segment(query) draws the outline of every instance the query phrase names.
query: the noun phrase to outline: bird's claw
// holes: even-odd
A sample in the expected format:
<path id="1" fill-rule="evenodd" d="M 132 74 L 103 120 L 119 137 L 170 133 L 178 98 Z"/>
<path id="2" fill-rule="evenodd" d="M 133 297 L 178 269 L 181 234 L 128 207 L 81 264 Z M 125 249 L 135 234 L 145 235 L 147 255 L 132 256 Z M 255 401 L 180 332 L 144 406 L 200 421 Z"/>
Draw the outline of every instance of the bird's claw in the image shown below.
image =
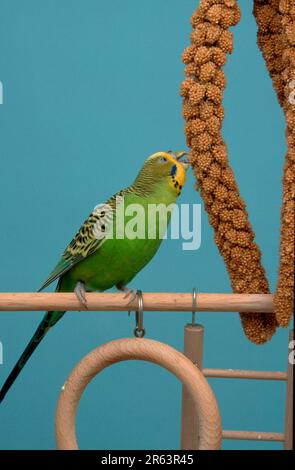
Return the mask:
<path id="1" fill-rule="evenodd" d="M 120 283 L 116 285 L 117 289 L 118 289 L 124 292 L 125 294 L 123 298 L 125 299 L 129 297 L 131 297 L 130 298 L 127 304 L 128 305 L 134 301 L 138 295 L 138 290 L 136 289 L 130 289 L 126 287 Z M 128 316 L 130 316 L 131 312 L 130 309 L 128 312 Z"/>
<path id="2" fill-rule="evenodd" d="M 130 297 L 129 302 L 128 300 L 128 304 L 132 303 L 136 298 L 138 294 L 136 293 L 138 292 L 137 289 L 127 289 L 125 292 L 124 299 L 125 299 L 129 297 Z"/>
<path id="3" fill-rule="evenodd" d="M 85 294 L 86 294 L 85 286 L 83 282 L 79 281 L 76 285 L 74 291 L 78 299 L 85 308 L 88 309 L 87 301 L 86 298 Z"/>
<path id="4" fill-rule="evenodd" d="M 129 290 L 125 292 L 124 299 L 130 297 L 129 301 L 128 301 L 127 305 L 131 304 L 137 297 L 138 293 L 138 290 L 136 289 L 127 289 Z M 131 312 L 129 309 L 128 314 L 129 318 L 131 313 Z"/>

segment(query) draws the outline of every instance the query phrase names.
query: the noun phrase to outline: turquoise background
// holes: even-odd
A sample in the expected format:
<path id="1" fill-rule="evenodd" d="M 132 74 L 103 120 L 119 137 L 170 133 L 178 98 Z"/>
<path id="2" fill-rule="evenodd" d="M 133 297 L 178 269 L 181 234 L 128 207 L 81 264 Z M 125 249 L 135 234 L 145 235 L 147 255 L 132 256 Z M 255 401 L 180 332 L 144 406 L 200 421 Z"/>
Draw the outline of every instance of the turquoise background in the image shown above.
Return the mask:
<path id="1" fill-rule="evenodd" d="M 189 43 L 190 17 L 197 4 L 196 0 L 50 0 L 0 0 L 1 21 L 0 34 L 0 76 L 4 89 L 4 103 L 0 107 L 0 134 L 1 170 L 0 174 L 1 246 L 0 291 L 35 291 L 45 279 L 79 226 L 95 205 L 132 182 L 144 159 L 153 152 L 170 148 L 181 149 L 185 147 L 179 86 L 183 78 L 182 51 Z M 223 133 L 229 149 L 229 156 L 242 194 L 245 198 L 272 290 L 275 286 L 278 264 L 279 224 L 282 167 L 285 151 L 284 120 L 262 57 L 256 45 L 256 25 L 252 16 L 252 1 L 241 0 L 242 20 L 234 30 L 235 51 L 225 68 L 228 81 L 224 102 L 226 113 Z M 179 449 L 181 387 L 175 378 L 160 368 L 144 363 L 134 362 L 117 365 L 104 372 L 91 383 L 82 399 L 77 421 L 80 448 L 123 449 Z M 134 323 L 124 312 L 73 312 L 66 315 L 41 344 L 0 407 L 0 449 L 54 449 L 54 414 L 60 387 L 77 361 L 96 346 L 113 339 L 132 335 Z M 181 241 L 165 241 L 156 257 L 133 282 L 132 286 L 148 291 L 189 291 L 195 286 L 200 292 L 231 292 L 224 264 L 214 243 L 206 212 L 202 210 L 202 245 L 198 251 L 182 251 Z M 288 331 L 280 329 L 271 342 L 263 346 L 255 346 L 245 339 L 237 313 L 199 313 L 196 319 L 205 326 L 204 367 L 286 370 Z M 219 402 L 224 429 L 235 429 L 283 432 L 285 388 L 284 383 L 211 379 L 211 384 Z M 0 337 L 4 352 L 4 363 L 0 367 L 0 379 L 2 383 L 27 343 L 43 314 L 39 312 L 0 312 Z M 184 325 L 192 319 L 190 314 L 145 313 L 147 336 L 162 341 L 182 351 Z M 281 449 L 280 443 L 224 441 L 223 449 Z M 201 203 L 191 172 L 180 202 Z"/>

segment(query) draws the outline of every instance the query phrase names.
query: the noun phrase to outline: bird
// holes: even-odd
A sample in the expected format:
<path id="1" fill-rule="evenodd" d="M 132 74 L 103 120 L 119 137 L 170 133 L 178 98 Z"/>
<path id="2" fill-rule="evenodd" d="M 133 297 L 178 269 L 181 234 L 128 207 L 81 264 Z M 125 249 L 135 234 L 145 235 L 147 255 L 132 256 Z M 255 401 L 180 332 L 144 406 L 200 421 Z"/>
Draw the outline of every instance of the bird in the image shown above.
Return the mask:
<path id="1" fill-rule="evenodd" d="M 137 291 L 129 289 L 127 285 L 149 262 L 156 253 L 164 236 L 157 230 L 155 236 L 149 237 L 148 215 L 150 206 L 162 204 L 166 207 L 175 204 L 186 181 L 186 172 L 189 166 L 187 160 L 181 160 L 183 156 L 187 155 L 185 151 L 173 152 L 169 150 L 154 153 L 146 159 L 135 180 L 131 185 L 112 196 L 106 203 L 97 205 L 89 215 L 65 250 L 56 266 L 38 291 L 39 293 L 57 279 L 56 292 L 74 292 L 83 306 L 87 309 L 86 292 L 91 291 L 101 292 L 114 287 L 123 292 L 132 299 Z M 36 331 L 2 387 L 0 391 L 0 404 L 6 394 L 30 357 L 47 333 L 64 315 L 66 311 L 47 311 L 44 316 Z M 128 210 L 138 206 L 142 208 L 141 217 L 145 223 L 142 237 L 127 236 L 127 226 L 131 219 L 126 214 Z M 166 231 L 171 217 L 170 212 L 164 222 Z M 119 213 L 123 206 L 125 212 L 119 225 Z M 158 230 L 160 220 L 156 219 L 156 225 Z"/>

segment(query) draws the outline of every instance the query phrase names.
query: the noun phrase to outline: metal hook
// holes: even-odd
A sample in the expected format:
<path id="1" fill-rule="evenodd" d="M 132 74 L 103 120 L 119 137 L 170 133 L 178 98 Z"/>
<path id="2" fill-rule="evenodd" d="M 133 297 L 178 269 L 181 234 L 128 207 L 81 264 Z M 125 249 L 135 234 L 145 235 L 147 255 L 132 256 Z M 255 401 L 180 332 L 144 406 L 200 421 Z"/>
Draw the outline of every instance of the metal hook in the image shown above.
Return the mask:
<path id="1" fill-rule="evenodd" d="M 197 294 L 195 286 L 192 291 L 192 321 L 192 325 L 196 324 L 195 323 L 195 316 L 197 305 Z"/>
<path id="2" fill-rule="evenodd" d="M 145 333 L 145 329 L 143 326 L 143 300 L 142 291 L 138 289 L 137 293 L 138 299 L 138 307 L 135 313 L 136 317 L 136 326 L 134 330 L 134 336 L 140 338 L 144 337 Z"/>

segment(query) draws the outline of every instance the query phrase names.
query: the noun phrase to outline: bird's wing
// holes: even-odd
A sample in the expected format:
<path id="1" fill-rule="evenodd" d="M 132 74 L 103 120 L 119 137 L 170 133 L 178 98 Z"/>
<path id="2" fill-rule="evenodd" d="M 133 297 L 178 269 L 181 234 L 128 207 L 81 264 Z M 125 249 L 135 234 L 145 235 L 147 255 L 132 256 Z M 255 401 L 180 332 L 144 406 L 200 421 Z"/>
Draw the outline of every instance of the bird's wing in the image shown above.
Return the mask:
<path id="1" fill-rule="evenodd" d="M 92 212 L 82 225 L 73 239 L 66 249 L 57 265 L 48 278 L 37 292 L 42 290 L 73 267 L 75 265 L 99 249 L 106 239 L 106 236 L 110 228 L 112 228 L 112 224 L 116 200 L 116 194 L 107 203 L 96 206 Z"/>

